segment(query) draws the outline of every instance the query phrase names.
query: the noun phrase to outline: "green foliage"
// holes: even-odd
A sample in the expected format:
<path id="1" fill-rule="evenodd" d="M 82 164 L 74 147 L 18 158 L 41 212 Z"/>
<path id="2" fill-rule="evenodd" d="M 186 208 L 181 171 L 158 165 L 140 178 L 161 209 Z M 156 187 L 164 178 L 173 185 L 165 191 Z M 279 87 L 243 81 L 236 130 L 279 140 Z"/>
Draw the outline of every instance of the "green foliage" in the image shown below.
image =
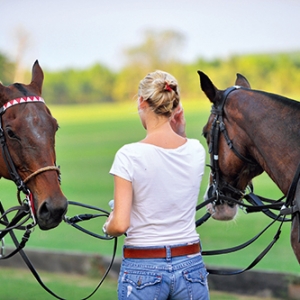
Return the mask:
<path id="1" fill-rule="evenodd" d="M 0 53 L 0 82 L 5 85 L 8 85 L 12 83 L 14 74 L 15 68 L 14 64 L 11 62 L 5 54 Z"/>
<path id="2" fill-rule="evenodd" d="M 210 77 L 219 89 L 224 89 L 234 84 L 236 73 L 241 73 L 248 79 L 253 89 L 258 89 L 286 96 L 299 98 L 300 90 L 299 84 L 300 76 L 300 52 L 293 52 L 289 53 L 263 54 L 253 54 L 238 56 L 232 56 L 226 60 L 219 60 L 208 63 L 207 61 L 199 60 L 198 67 Z"/>
<path id="3" fill-rule="evenodd" d="M 107 68 L 99 64 L 97 64 L 85 70 L 77 70 L 71 69 L 53 73 L 45 72 L 45 78 L 46 78 L 43 89 L 44 98 L 47 99 L 47 103 L 64 104 L 79 104 L 88 103 L 111 102 L 113 101 L 112 96 L 112 90 L 114 85 L 115 77 L 113 73 Z"/>
<path id="4" fill-rule="evenodd" d="M 59 104 L 97 103 L 104 102 L 119 102 L 130 101 L 136 97 L 139 82 L 147 73 L 157 69 L 162 69 L 174 75 L 178 80 L 182 97 L 188 99 L 193 99 L 198 98 L 201 93 L 199 86 L 199 78 L 197 74 L 197 70 L 201 70 L 208 75 L 219 89 L 224 89 L 234 84 L 237 72 L 243 74 L 249 81 L 253 89 L 259 89 L 293 98 L 299 98 L 300 90 L 300 52 L 270 54 L 255 54 L 238 56 L 236 55 L 223 60 L 219 59 L 208 61 L 201 58 L 194 63 L 185 64 L 176 60 L 172 60 L 164 59 L 154 52 L 152 58 L 148 52 L 143 52 L 144 47 L 140 48 L 134 49 L 129 53 L 128 64 L 118 72 L 114 73 L 104 66 L 97 64 L 85 70 L 72 70 L 72 69 L 51 73 L 45 71 L 44 96 L 48 103 Z M 150 43 L 147 39 L 144 46 Z M 158 47 L 157 44 L 152 47 Z"/>

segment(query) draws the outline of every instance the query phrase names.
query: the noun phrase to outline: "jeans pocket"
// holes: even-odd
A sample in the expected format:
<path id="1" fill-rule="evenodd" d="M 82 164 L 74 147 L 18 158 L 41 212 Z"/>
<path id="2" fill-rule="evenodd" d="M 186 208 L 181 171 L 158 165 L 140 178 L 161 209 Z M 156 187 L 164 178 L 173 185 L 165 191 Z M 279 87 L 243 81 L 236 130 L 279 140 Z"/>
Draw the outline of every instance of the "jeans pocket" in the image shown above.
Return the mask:
<path id="1" fill-rule="evenodd" d="M 125 271 L 122 278 L 122 282 L 125 283 L 129 283 L 134 287 L 137 289 L 142 289 L 148 286 L 152 286 L 161 282 L 162 280 L 162 275 L 158 273 L 151 272 L 135 271 Z"/>
<path id="2" fill-rule="evenodd" d="M 187 299 L 208 300 L 210 299 L 209 294 L 208 283 L 207 279 L 208 273 L 206 269 L 203 265 L 198 265 L 198 267 L 194 266 L 182 272 L 186 285 L 188 295 Z"/>
<path id="3" fill-rule="evenodd" d="M 162 274 L 153 272 L 141 271 L 127 270 L 123 272 L 123 274 L 119 280 L 118 291 L 118 299 L 126 299 L 131 300 L 143 299 L 141 300 L 148 299 L 152 299 L 157 300 L 160 298 L 160 294 L 162 286 Z"/>
<path id="4" fill-rule="evenodd" d="M 184 278 L 189 282 L 194 283 L 200 283 L 205 286 L 207 286 L 207 279 L 208 273 L 205 267 L 201 266 L 203 267 L 198 266 L 200 267 L 195 267 L 188 269 L 186 269 L 183 273 Z"/>

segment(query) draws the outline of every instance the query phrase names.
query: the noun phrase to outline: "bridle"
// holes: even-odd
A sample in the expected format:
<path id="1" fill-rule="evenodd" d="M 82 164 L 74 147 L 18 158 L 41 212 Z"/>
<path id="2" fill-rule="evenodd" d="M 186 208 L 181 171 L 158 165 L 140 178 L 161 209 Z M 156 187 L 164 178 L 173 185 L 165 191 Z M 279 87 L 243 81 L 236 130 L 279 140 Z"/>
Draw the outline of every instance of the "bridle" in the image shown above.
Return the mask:
<path id="1" fill-rule="evenodd" d="M 29 180 L 41 173 L 48 171 L 56 171 L 58 174 L 58 178 L 59 182 L 61 181 L 60 176 L 60 167 L 58 166 L 46 166 L 48 167 L 44 167 L 40 168 L 31 174 L 23 180 L 23 184 L 25 185 Z M 33 214 L 36 215 L 36 211 L 34 205 L 32 194 L 29 189 L 27 189 L 29 197 L 31 207 L 32 211 Z M 20 198 L 20 194 L 22 190 L 18 189 L 17 196 L 19 203 L 22 204 L 22 202 Z"/>
<path id="2" fill-rule="evenodd" d="M 235 154 L 236 156 L 246 164 L 255 166 L 258 164 L 253 160 L 249 159 L 242 155 L 235 147 L 231 139 L 230 139 L 223 120 L 224 107 L 227 99 L 230 93 L 236 90 L 242 88 L 239 86 L 234 86 L 229 88 L 223 93 L 222 98 L 220 102 L 217 106 L 213 105 L 211 112 L 215 117 L 212 123 L 210 134 L 210 140 L 209 151 L 211 158 L 211 164 L 210 166 L 211 170 L 212 182 L 209 188 L 208 193 L 209 197 L 215 196 L 214 205 L 221 204 L 225 201 L 228 201 L 228 197 L 226 197 L 226 191 L 233 195 L 233 199 L 242 199 L 245 194 L 245 190 L 240 190 L 234 187 L 230 184 L 225 181 L 221 176 L 219 164 L 219 144 L 220 136 L 222 133 L 228 146 Z"/>
<path id="3" fill-rule="evenodd" d="M 16 184 L 18 192 L 17 197 L 20 205 L 23 204 L 20 198 L 20 192 L 23 192 L 25 194 L 30 207 L 31 214 L 35 224 L 36 225 L 35 219 L 36 211 L 34 206 L 32 194 L 26 185 L 29 180 L 41 173 L 54 170 L 58 173 L 58 176 L 60 176 L 60 168 L 56 166 L 51 166 L 43 167 L 37 170 L 31 174 L 26 178 L 22 180 L 17 171 L 14 163 L 11 157 L 6 141 L 5 134 L 4 134 L 2 117 L 6 110 L 12 106 L 25 103 L 45 103 L 44 98 L 37 96 L 30 96 L 28 97 L 23 97 L 14 99 L 9 101 L 3 105 L 0 109 L 0 140 L 2 155 L 6 165 L 12 181 Z"/>
<path id="4" fill-rule="evenodd" d="M 207 193 L 208 199 L 197 206 L 196 211 L 210 203 L 214 206 L 225 202 L 230 203 L 234 203 L 244 208 L 245 212 L 249 213 L 261 211 L 273 220 L 269 225 L 253 238 L 242 244 L 232 248 L 217 250 L 203 251 L 201 255 L 216 255 L 229 253 L 237 251 L 246 247 L 255 241 L 278 220 L 280 223 L 279 227 L 273 239 L 270 243 L 247 268 L 240 270 L 221 270 L 209 269 L 210 274 L 223 275 L 234 275 L 242 273 L 254 267 L 267 253 L 275 243 L 279 239 L 283 222 L 289 222 L 292 220 L 285 217 L 288 215 L 299 214 L 300 204 L 300 196 L 297 192 L 297 188 L 300 175 L 300 162 L 289 189 L 285 202 L 282 201 L 285 197 L 275 200 L 262 197 L 254 194 L 252 184 L 248 188 L 250 193 L 246 193 L 246 190 L 240 190 L 227 183 L 221 176 L 219 165 L 219 140 L 222 133 L 229 148 L 234 152 L 236 156 L 246 164 L 253 166 L 258 166 L 256 161 L 247 158 L 237 151 L 229 137 L 223 118 L 224 107 L 227 99 L 230 93 L 238 89 L 243 89 L 239 86 L 233 86 L 224 91 L 221 101 L 217 106 L 213 105 L 211 113 L 215 115 L 211 128 L 210 137 L 209 152 L 211 156 L 211 172 L 212 182 Z M 203 217 L 196 221 L 196 226 L 200 226 L 210 218 L 211 215 L 208 211 Z M 271 209 L 280 211 L 278 216 L 269 209 Z M 226 192 L 230 192 L 233 197 L 226 196 Z M 250 204 L 246 204 L 241 200 L 246 199 Z M 300 241 L 300 223 L 299 225 L 299 243 Z"/>
<path id="5" fill-rule="evenodd" d="M 214 198 L 213 204 L 220 204 L 225 201 L 236 203 L 242 206 L 246 207 L 247 212 L 262 211 L 270 217 L 274 219 L 276 218 L 280 221 L 291 221 L 277 216 L 269 211 L 269 209 L 275 209 L 280 210 L 280 214 L 284 216 L 297 212 L 300 208 L 300 203 L 293 204 L 293 199 L 296 193 L 297 184 L 300 177 L 300 163 L 299 165 L 289 189 L 285 202 L 282 203 L 283 197 L 276 201 L 266 198 L 257 196 L 253 192 L 253 188 L 252 184 L 247 186 L 245 190 L 241 190 L 234 187 L 224 180 L 221 176 L 219 164 L 219 144 L 220 136 L 222 133 L 229 148 L 233 151 L 236 156 L 246 164 L 254 167 L 258 165 L 256 161 L 248 158 L 241 154 L 235 147 L 227 132 L 225 124 L 223 120 L 224 107 L 229 94 L 234 91 L 240 89 L 244 89 L 240 86 L 232 86 L 224 91 L 220 102 L 217 106 L 213 105 L 211 112 L 215 117 L 211 126 L 209 151 L 211 158 L 211 164 L 210 166 L 211 170 L 212 182 L 208 192 L 209 198 Z M 247 200 L 252 205 L 260 207 L 253 208 L 241 202 L 243 198 Z M 266 205 L 261 205 L 259 198 L 272 204 Z M 228 191 L 235 197 L 230 197 L 226 196 L 226 191 Z M 246 194 L 247 188 L 250 192 Z M 300 233 L 299 235 L 299 241 L 300 239 Z"/>

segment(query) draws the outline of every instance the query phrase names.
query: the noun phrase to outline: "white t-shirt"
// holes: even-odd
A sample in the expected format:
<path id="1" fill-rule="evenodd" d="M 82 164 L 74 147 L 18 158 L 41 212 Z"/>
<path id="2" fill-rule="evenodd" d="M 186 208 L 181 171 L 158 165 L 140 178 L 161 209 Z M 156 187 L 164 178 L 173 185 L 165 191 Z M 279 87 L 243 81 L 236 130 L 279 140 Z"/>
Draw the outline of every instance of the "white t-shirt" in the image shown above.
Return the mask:
<path id="1" fill-rule="evenodd" d="M 186 143 L 175 149 L 167 149 L 145 143 L 138 142 L 124 145 L 116 154 L 110 173 L 132 182 L 133 190 L 133 200 L 130 220 L 130 224 L 125 241 L 125 245 L 142 246 L 153 246 L 170 245 L 186 243 L 199 240 L 199 236 L 195 229 L 195 208 L 197 204 L 201 180 L 204 173 L 205 161 L 205 150 L 198 140 L 194 139 L 187 139 Z"/>

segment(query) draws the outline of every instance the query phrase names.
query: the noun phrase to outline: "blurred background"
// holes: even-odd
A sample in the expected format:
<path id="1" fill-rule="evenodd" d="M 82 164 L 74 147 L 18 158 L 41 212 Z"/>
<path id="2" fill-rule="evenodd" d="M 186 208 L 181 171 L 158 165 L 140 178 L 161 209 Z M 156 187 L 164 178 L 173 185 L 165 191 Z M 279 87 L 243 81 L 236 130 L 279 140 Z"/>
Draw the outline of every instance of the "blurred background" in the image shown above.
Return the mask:
<path id="1" fill-rule="evenodd" d="M 108 202 L 113 196 L 113 181 L 108 172 L 116 152 L 123 144 L 143 139 L 144 132 L 136 112 L 136 98 L 139 81 L 148 73 L 158 68 L 171 73 L 178 79 L 187 123 L 187 135 L 198 139 L 206 146 L 201 133 L 210 111 L 210 104 L 200 89 L 197 70 L 203 70 L 220 90 L 234 84 L 237 72 L 243 74 L 254 89 L 260 89 L 300 100 L 300 49 L 299 24 L 300 2 L 296 0 L 209 0 L 187 0 L 183 1 L 159 0 L 146 1 L 130 0 L 87 0 L 83 1 L 59 0 L 46 1 L 36 0 L 0 0 L 0 80 L 5 86 L 15 82 L 30 83 L 32 65 L 37 58 L 44 72 L 43 97 L 61 126 L 56 137 L 57 160 L 62 169 L 62 189 L 69 199 L 93 205 L 109 210 Z M 58 251 L 68 253 L 94 253 L 108 257 L 112 254 L 112 243 L 96 240 L 77 232 L 66 224 L 61 224 L 58 228 L 45 232 L 35 229 L 25 249 Z M 270 222 L 264 215 L 246 215 L 242 211 L 234 222 L 222 223 L 210 220 L 198 229 L 205 250 L 217 249 L 235 246 L 254 236 Z M 293 254 L 289 240 L 290 224 L 284 224 L 281 238 L 255 269 L 271 272 L 285 272 L 299 274 L 299 266 Z M 225 257 L 208 257 L 204 260 L 210 265 L 244 268 L 272 241 L 276 227 L 254 246 Z M 281 197 L 281 193 L 265 174 L 255 179 L 255 192 L 263 196 L 277 199 Z M 15 185 L 8 181 L 0 180 L 0 199 L 6 208 L 17 204 Z M 28 291 L 28 298 L 17 291 L 4 299 L 31 299 L 38 286 L 33 282 L 33 291 Z M 99 233 L 105 220 L 96 220 L 84 226 Z M 200 190 L 199 203 L 206 188 L 209 170 L 208 167 Z M 68 214 L 73 215 L 84 212 L 78 208 L 70 207 Z M 116 257 L 121 258 L 122 243 L 120 239 Z M 70 292 L 78 293 L 71 281 Z M 240 299 L 231 297 L 220 298 L 216 296 L 212 299 Z M 111 284 L 114 296 L 116 283 Z M 11 284 L 3 281 L 5 286 Z M 61 289 L 66 290 L 63 283 Z"/>
<path id="2" fill-rule="evenodd" d="M 0 24 L 0 80 L 5 84 L 18 81 L 22 82 L 28 80 L 30 68 L 37 58 L 46 73 L 44 95 L 48 103 L 63 104 L 113 102 L 131 100 L 136 93 L 138 82 L 147 73 L 155 69 L 161 69 L 171 72 L 178 78 L 183 95 L 187 100 L 199 96 L 197 72 L 199 68 L 213 78 L 221 89 L 233 84 L 235 73 L 239 72 L 246 76 L 254 88 L 268 90 L 286 95 L 299 93 L 300 57 L 299 21 L 300 3 L 296 0 L 255 0 L 251 1 L 243 0 L 188 0 L 184 1 L 158 0 L 147 1 L 127 0 L 98 1 L 94 0 L 79 1 L 63 0 L 44 1 L 34 0 L 0 0 L 1 17 Z"/>

